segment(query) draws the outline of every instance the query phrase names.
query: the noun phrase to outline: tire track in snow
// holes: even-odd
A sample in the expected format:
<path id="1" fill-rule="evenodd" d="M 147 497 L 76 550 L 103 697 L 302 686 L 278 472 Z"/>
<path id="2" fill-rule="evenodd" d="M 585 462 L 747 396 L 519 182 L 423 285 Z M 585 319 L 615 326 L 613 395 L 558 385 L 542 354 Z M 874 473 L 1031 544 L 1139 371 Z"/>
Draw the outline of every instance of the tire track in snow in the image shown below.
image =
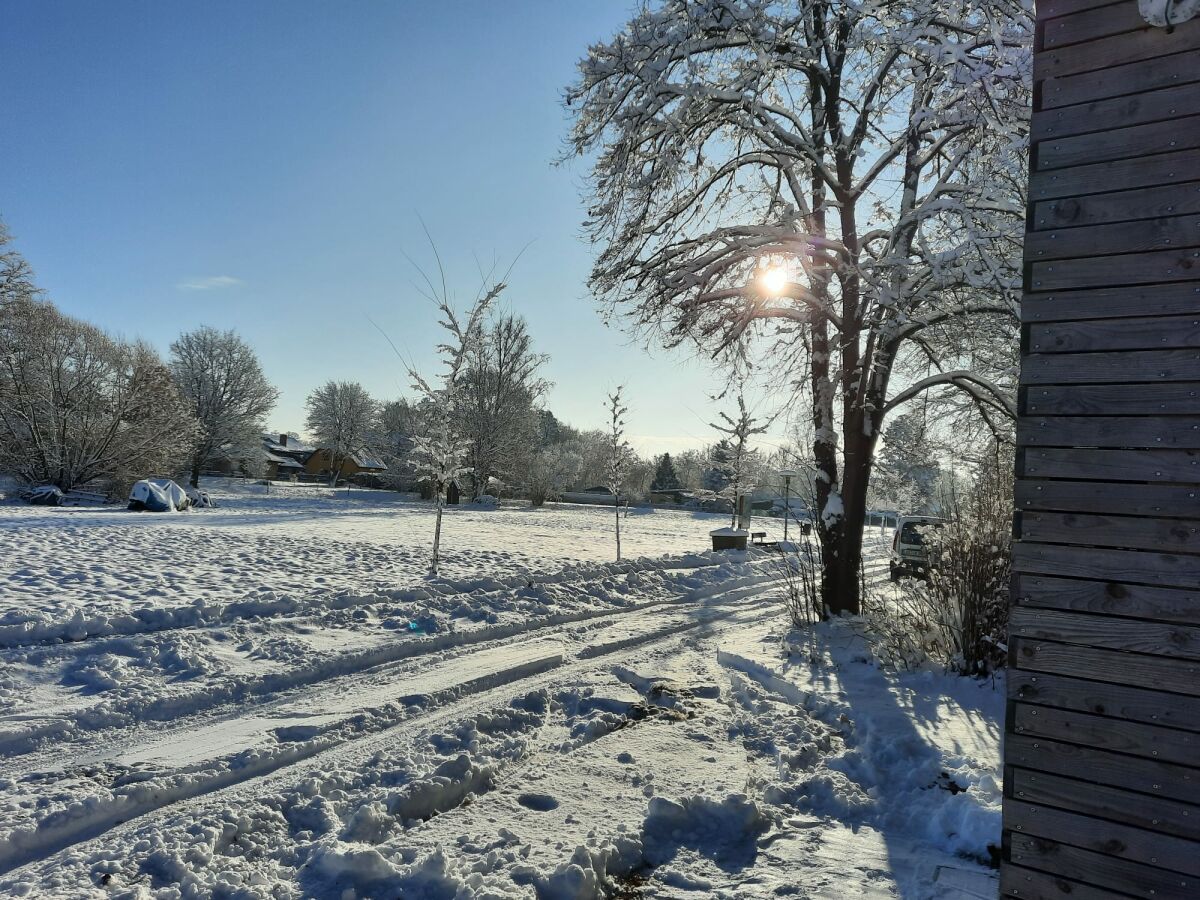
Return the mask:
<path id="1" fill-rule="evenodd" d="M 59 743 L 73 739 L 81 732 L 94 732 L 152 721 L 170 721 L 207 711 L 234 701 L 242 703 L 346 676 L 360 674 L 379 667 L 456 648 L 466 647 L 592 620 L 633 614 L 658 607 L 686 604 L 714 596 L 733 583 L 752 587 L 777 578 L 772 574 L 746 576 L 687 590 L 680 596 L 662 598 L 617 608 L 592 608 L 397 642 L 331 656 L 307 667 L 279 673 L 269 673 L 212 686 L 191 695 L 130 700 L 124 707 L 87 707 L 65 716 L 0 735 L 0 755 L 7 760 L 32 752 L 51 739 Z"/>
<path id="2" fill-rule="evenodd" d="M 18 828 L 0 837 L 0 875 L 47 858 L 67 848 L 94 839 L 130 821 L 191 800 L 204 800 L 228 790 L 242 789 L 273 776 L 284 777 L 298 766 L 330 751 L 370 753 L 371 745 L 405 725 L 427 726 L 433 722 L 465 716 L 459 705 L 463 700 L 519 686 L 522 692 L 570 672 L 584 672 L 601 656 L 683 637 L 704 626 L 729 620 L 757 620 L 764 609 L 773 614 L 780 603 L 769 600 L 732 610 L 719 609 L 717 597 L 732 603 L 760 590 L 767 578 L 720 593 L 711 593 L 697 611 L 703 613 L 716 606 L 718 610 L 676 627 L 648 631 L 636 637 L 607 644 L 590 654 L 585 647 L 569 665 L 561 651 L 540 654 L 517 665 L 466 678 L 454 686 L 425 696 L 422 711 L 410 717 L 403 708 L 390 719 L 379 719 L 369 730 L 341 737 L 333 736 L 285 747 L 275 755 L 264 755 L 247 764 L 219 769 L 206 776 L 191 771 L 171 785 L 171 772 L 155 777 L 162 787 L 149 781 L 138 785 L 140 790 L 94 804 L 90 809 L 58 811 L 32 828 Z M 496 648 L 448 661 L 442 668 L 467 667 L 475 656 L 492 653 Z M 672 601 L 659 601 L 642 606 L 637 612 L 645 613 Z"/>

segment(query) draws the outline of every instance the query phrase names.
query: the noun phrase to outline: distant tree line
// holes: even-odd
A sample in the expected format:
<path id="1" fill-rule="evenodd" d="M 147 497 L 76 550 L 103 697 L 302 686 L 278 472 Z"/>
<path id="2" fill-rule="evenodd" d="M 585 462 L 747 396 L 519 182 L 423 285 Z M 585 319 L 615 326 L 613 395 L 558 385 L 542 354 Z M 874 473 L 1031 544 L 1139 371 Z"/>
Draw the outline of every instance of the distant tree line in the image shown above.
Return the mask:
<path id="1" fill-rule="evenodd" d="M 279 396 L 250 345 L 233 331 L 201 326 L 176 338 L 165 360 L 146 342 L 125 340 L 59 311 L 37 288 L 30 268 L 0 225 L 0 471 L 32 484 L 53 484 L 64 490 L 88 484 L 119 492 L 135 479 L 151 476 L 185 478 L 193 485 L 222 464 L 247 474 L 262 475 L 264 425 Z M 467 498 L 490 494 L 527 498 L 537 506 L 567 490 L 606 486 L 612 481 L 611 434 L 598 429 L 582 430 L 563 422 L 544 404 L 550 385 L 542 373 L 549 357 L 536 349 L 525 319 L 510 313 L 494 313 L 467 337 L 461 371 L 454 394 L 376 399 L 358 382 L 330 380 L 313 390 L 306 400 L 306 429 L 312 441 L 329 454 L 329 479 L 338 483 L 354 457 L 368 456 L 386 468 L 372 480 L 380 486 L 412 491 L 420 486 L 417 444 L 439 417 L 448 416 L 464 449 L 458 486 Z M 769 461 L 730 433 L 706 447 L 648 458 L 629 449 L 620 470 L 620 494 L 641 501 L 653 491 L 683 490 L 723 496 L 740 481 L 751 482 Z M 898 484 L 919 469 L 919 462 L 887 457 L 880 470 Z M 927 479 L 921 474 L 914 489 L 919 496 Z"/>

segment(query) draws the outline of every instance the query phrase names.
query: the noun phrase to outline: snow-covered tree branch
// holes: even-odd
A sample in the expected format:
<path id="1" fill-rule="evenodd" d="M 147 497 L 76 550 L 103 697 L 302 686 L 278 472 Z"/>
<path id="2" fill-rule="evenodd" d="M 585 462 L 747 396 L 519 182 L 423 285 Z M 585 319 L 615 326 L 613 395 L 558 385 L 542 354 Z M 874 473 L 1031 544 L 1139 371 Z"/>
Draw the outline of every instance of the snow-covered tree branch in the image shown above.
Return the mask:
<path id="1" fill-rule="evenodd" d="M 658 336 L 669 346 L 691 341 L 712 355 L 742 354 L 750 341 L 774 343 L 775 355 L 793 367 L 778 374 L 810 405 L 825 605 L 833 611 L 858 610 L 858 568 L 871 464 L 893 381 L 903 386 L 943 371 L 969 371 L 975 379 L 946 380 L 974 404 L 1012 391 L 1011 349 L 1016 343 L 1030 58 L 1031 12 L 1021 0 L 924 0 L 907 4 L 831 4 L 814 0 L 666 0 L 641 8 L 617 37 L 591 48 L 565 101 L 574 114 L 573 151 L 593 161 L 588 232 L 601 250 L 592 270 L 592 289 L 633 327 Z"/>

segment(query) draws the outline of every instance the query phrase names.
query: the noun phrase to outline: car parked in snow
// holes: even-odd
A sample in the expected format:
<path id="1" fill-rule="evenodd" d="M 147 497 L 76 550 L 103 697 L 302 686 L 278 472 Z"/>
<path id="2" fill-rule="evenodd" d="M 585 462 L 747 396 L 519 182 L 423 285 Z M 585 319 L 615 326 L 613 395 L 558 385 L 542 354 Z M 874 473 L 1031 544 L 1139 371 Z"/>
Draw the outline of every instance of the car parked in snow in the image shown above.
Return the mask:
<path id="1" fill-rule="evenodd" d="M 931 568 L 936 568 L 936 563 L 926 538 L 931 530 L 944 527 L 944 520 L 929 516 L 899 516 L 894 534 L 889 569 L 892 582 L 898 581 L 901 576 L 926 577 Z"/>

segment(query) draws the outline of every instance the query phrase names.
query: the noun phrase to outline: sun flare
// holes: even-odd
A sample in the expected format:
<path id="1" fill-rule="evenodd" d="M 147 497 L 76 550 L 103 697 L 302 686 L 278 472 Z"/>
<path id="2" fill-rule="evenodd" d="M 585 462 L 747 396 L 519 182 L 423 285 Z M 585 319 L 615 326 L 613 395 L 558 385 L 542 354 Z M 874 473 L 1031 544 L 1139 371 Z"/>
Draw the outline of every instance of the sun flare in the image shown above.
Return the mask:
<path id="1" fill-rule="evenodd" d="M 764 269 L 760 276 L 760 283 L 765 293 L 772 295 L 780 295 L 785 289 L 788 282 L 788 277 L 785 269 L 777 266 Z"/>

